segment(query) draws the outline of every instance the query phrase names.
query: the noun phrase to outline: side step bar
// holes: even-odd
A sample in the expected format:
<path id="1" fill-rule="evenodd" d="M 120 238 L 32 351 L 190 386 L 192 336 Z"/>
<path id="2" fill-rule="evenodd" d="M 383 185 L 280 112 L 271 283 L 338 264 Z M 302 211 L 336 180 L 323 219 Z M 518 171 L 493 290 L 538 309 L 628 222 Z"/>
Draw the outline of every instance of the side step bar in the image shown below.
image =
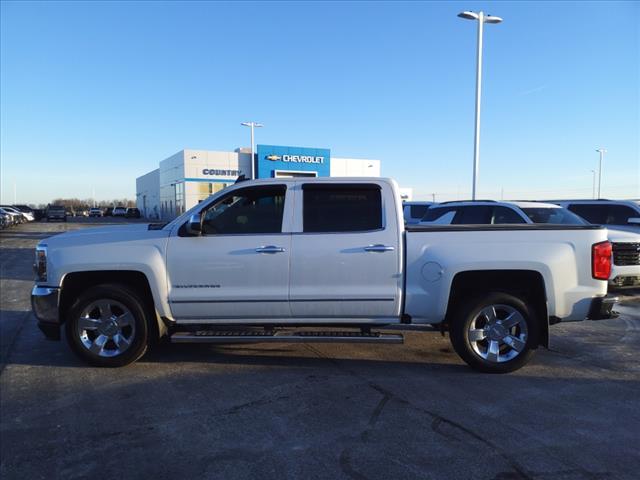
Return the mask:
<path id="1" fill-rule="evenodd" d="M 255 330 L 251 331 L 233 330 L 204 330 L 192 332 L 177 332 L 170 336 L 171 343 L 264 343 L 268 342 L 301 343 L 377 343 L 400 344 L 404 342 L 403 336 L 398 334 L 384 334 L 376 332 L 328 331 L 265 331 Z"/>

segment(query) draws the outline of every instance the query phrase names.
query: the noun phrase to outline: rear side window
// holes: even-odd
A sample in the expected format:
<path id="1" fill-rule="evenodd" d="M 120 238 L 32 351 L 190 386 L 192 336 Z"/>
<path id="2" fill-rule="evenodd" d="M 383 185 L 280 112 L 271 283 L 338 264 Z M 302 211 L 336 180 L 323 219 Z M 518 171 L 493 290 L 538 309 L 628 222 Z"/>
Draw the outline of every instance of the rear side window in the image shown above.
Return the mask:
<path id="1" fill-rule="evenodd" d="M 351 232 L 376 230 L 382 228 L 382 210 L 381 193 L 379 185 L 357 184 L 325 184 L 303 184 L 303 232 Z"/>
<path id="2" fill-rule="evenodd" d="M 513 209 L 501 206 L 496 206 L 493 210 L 492 224 L 522 224 L 527 222 L 516 212 Z"/>

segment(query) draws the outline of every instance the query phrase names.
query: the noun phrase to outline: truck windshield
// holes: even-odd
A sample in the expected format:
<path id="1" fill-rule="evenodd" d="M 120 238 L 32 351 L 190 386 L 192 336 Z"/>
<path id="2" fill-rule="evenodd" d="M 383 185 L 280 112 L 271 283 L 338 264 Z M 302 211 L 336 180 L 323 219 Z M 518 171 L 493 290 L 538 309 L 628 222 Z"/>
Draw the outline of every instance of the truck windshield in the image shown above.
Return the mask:
<path id="1" fill-rule="evenodd" d="M 581 219 L 581 218 L 564 208 L 522 208 L 522 210 L 530 219 L 533 223 L 544 224 L 570 224 L 577 225 L 587 223 Z"/>

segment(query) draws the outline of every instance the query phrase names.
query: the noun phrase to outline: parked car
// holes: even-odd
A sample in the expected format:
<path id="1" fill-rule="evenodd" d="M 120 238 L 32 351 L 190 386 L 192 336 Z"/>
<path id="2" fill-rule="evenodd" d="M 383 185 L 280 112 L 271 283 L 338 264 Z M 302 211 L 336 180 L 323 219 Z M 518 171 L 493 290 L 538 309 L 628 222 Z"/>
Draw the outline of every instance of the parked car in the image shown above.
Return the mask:
<path id="1" fill-rule="evenodd" d="M 33 219 L 33 215 L 31 214 L 26 214 L 22 212 L 16 208 L 12 206 L 6 205 L 0 205 L 0 207 L 4 209 L 5 211 L 10 212 L 16 215 L 17 223 L 23 223 L 34 220 Z"/>
<path id="2" fill-rule="evenodd" d="M 11 226 L 21 223 L 22 220 L 20 216 L 16 213 L 12 211 L 6 209 L 2 207 L 0 207 L 0 213 L 7 216 L 8 225 Z"/>
<path id="3" fill-rule="evenodd" d="M 48 205 L 46 213 L 47 222 L 56 221 L 62 221 L 67 222 L 67 214 L 66 210 L 64 206 L 56 205 Z"/>
<path id="4" fill-rule="evenodd" d="M 610 228 L 638 233 L 640 233 L 640 202 L 636 201 L 610 200 L 555 200 L 549 202 L 557 204 L 566 208 L 592 224 L 605 225 Z"/>
<path id="5" fill-rule="evenodd" d="M 126 214 L 126 208 L 121 206 L 118 206 L 113 209 L 113 214 L 112 214 L 114 217 L 119 216 L 123 216 L 123 218 Z"/>
<path id="6" fill-rule="evenodd" d="M 112 207 L 106 207 L 103 212 L 103 216 L 113 216 L 113 212 L 114 208 Z"/>
<path id="7" fill-rule="evenodd" d="M 408 201 L 403 203 L 403 213 L 405 224 L 418 224 L 425 214 L 430 205 L 433 205 L 433 202 L 419 201 Z"/>
<path id="8" fill-rule="evenodd" d="M 131 207 L 126 209 L 125 217 L 129 218 L 140 218 L 141 214 L 139 209 L 134 207 Z"/>
<path id="9" fill-rule="evenodd" d="M 2 211 L 0 211 L 0 229 L 4 229 L 9 227 L 12 225 L 10 216 Z"/>
<path id="10" fill-rule="evenodd" d="M 556 204 L 539 202 L 449 202 L 430 207 L 421 224 L 520 224 L 525 223 L 548 224 L 583 224 L 588 223 L 574 213 Z M 608 239 L 612 244 L 612 268 L 608 284 L 613 288 L 634 287 L 640 286 L 640 234 L 608 228 Z"/>
<path id="11" fill-rule="evenodd" d="M 26 217 L 28 221 L 34 221 L 35 219 L 35 214 L 34 210 L 26 205 L 14 205 L 11 207 L 20 212 Z"/>
<path id="12" fill-rule="evenodd" d="M 89 209 L 89 217 L 102 217 L 103 215 L 103 213 L 101 209 L 96 207 Z"/>
<path id="13" fill-rule="evenodd" d="M 423 329 L 430 326 L 449 332 L 453 348 L 471 366 L 484 372 L 508 372 L 524 366 L 538 346 L 548 346 L 549 326 L 559 322 L 610 318 L 615 297 L 606 296 L 611 264 L 611 246 L 602 227 L 583 224 L 544 225 L 404 226 L 398 185 L 390 179 L 274 178 L 237 183 L 217 193 L 167 224 L 114 226 L 60 234 L 41 241 L 36 248 L 36 284 L 32 292 L 32 304 L 41 329 L 48 338 L 59 339 L 62 323 L 72 350 L 91 364 L 113 367 L 130 363 L 143 356 L 150 342 L 164 335 L 179 343 L 347 342 L 402 343 L 403 335 L 384 333 L 385 328 Z M 309 325 L 333 329 L 308 329 Z"/>

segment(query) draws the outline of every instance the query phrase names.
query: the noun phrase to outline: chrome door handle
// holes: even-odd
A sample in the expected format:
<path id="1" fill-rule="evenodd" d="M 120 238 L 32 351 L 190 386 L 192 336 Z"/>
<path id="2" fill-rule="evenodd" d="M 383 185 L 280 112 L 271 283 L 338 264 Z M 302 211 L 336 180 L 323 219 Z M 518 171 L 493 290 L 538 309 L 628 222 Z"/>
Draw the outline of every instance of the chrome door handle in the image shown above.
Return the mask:
<path id="1" fill-rule="evenodd" d="M 388 246 L 380 244 L 375 244 L 377 245 L 370 245 L 366 247 L 364 247 L 364 250 L 368 252 L 382 252 L 393 251 L 396 249 L 392 246 Z"/>
<path id="2" fill-rule="evenodd" d="M 260 253 L 267 253 L 271 254 L 276 253 L 280 253 L 285 252 L 285 249 L 281 247 L 270 245 L 269 246 L 265 246 L 259 247 L 255 249 L 255 252 Z"/>

